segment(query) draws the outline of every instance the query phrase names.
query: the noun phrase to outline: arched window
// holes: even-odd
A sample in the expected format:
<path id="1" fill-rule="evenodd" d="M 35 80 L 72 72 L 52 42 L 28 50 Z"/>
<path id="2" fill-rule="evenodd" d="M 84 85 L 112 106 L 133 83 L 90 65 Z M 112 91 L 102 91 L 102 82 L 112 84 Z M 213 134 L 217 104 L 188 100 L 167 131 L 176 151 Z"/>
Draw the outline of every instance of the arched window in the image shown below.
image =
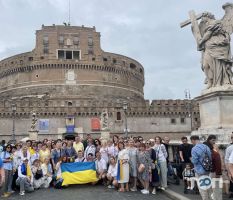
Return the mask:
<path id="1" fill-rule="evenodd" d="M 130 68 L 132 69 L 136 69 L 136 65 L 134 63 L 130 63 Z"/>
<path id="2" fill-rule="evenodd" d="M 121 120 L 121 112 L 117 112 L 117 120 Z"/>

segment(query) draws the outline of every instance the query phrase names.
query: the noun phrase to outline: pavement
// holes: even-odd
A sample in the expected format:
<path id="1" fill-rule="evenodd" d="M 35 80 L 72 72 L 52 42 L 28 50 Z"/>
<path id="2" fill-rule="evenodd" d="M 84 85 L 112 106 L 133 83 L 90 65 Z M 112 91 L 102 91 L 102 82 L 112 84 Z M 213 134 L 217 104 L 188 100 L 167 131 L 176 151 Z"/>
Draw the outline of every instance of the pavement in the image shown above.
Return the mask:
<path id="1" fill-rule="evenodd" d="M 200 195 L 199 194 L 195 194 L 195 192 L 188 192 L 188 194 L 184 194 L 184 184 L 182 180 L 180 181 L 180 185 L 170 184 L 169 183 L 168 188 L 166 191 L 162 192 L 168 197 L 175 200 L 200 200 L 202 199 Z M 229 199 L 227 194 L 223 194 L 222 198 L 223 200 L 227 200 Z"/>
<path id="2" fill-rule="evenodd" d="M 201 196 L 199 194 L 195 194 L 193 191 L 193 193 L 189 192 L 188 194 L 184 194 L 184 184 L 182 180 L 180 181 L 180 185 L 170 184 L 169 183 L 168 188 L 165 192 L 164 190 L 165 195 L 166 195 L 172 199 L 177 200 L 201 200 Z"/>
<path id="3" fill-rule="evenodd" d="M 25 196 L 19 196 L 18 192 L 15 193 L 6 200 L 142 200 L 140 199 L 147 200 L 152 200 L 156 199 L 165 200 L 172 200 L 163 192 L 159 192 L 155 195 L 150 194 L 148 195 L 144 195 L 139 192 L 129 192 L 121 193 L 117 191 L 114 189 L 109 189 L 104 186 L 100 185 L 74 185 L 61 190 L 56 189 L 52 188 L 46 189 L 41 189 L 36 191 L 32 193 L 26 193 Z"/>

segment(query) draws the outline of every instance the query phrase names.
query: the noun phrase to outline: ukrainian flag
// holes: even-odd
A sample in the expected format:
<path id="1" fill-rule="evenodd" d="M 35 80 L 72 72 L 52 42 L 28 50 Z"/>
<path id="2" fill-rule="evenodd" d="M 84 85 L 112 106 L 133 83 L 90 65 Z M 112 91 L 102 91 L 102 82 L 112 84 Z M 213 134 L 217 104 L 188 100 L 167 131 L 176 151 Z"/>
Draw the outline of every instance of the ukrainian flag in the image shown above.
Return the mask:
<path id="1" fill-rule="evenodd" d="M 62 185 L 79 184 L 84 184 L 98 181 L 96 174 L 96 169 L 95 162 L 79 162 L 75 163 L 63 163 L 61 166 L 62 175 L 63 181 Z"/>

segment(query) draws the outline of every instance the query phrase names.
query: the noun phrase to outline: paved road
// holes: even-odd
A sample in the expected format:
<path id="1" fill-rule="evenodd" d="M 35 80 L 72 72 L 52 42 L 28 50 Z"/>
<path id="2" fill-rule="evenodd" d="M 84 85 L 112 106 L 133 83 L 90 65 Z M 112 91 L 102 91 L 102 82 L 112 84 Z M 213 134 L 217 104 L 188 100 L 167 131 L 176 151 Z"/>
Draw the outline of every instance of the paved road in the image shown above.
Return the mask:
<path id="1" fill-rule="evenodd" d="M 120 193 L 113 189 L 109 189 L 103 186 L 81 185 L 75 185 L 65 189 L 59 190 L 51 188 L 49 189 L 44 189 L 38 190 L 30 194 L 26 193 L 26 195 L 24 196 L 19 196 L 18 192 L 7 199 L 10 200 L 142 200 L 140 199 L 147 200 L 157 199 L 164 200 L 170 200 L 170 199 L 160 192 L 158 194 L 154 195 L 150 194 L 151 195 L 144 195 L 139 192 L 132 192 Z"/>

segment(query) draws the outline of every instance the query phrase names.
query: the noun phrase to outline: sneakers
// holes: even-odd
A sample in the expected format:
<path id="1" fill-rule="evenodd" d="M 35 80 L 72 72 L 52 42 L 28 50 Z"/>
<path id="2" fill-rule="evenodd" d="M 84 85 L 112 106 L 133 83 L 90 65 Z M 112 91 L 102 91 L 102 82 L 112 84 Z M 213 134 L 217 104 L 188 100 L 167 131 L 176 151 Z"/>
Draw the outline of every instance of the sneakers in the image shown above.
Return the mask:
<path id="1" fill-rule="evenodd" d="M 140 191 L 142 192 L 140 193 L 145 194 L 149 194 L 149 190 L 144 190 L 146 189 Z"/>
<path id="2" fill-rule="evenodd" d="M 153 193 L 155 196 L 156 192 L 156 188 L 155 187 L 152 191 L 152 195 Z"/>
<path id="3" fill-rule="evenodd" d="M 190 190 L 191 188 L 192 187 L 187 187 L 187 190 Z"/>
<path id="4" fill-rule="evenodd" d="M 110 185 L 108 185 L 108 188 L 111 189 L 113 187 Z"/>
<path id="5" fill-rule="evenodd" d="M 3 198 L 7 198 L 12 194 L 7 192 L 5 193 L 4 193 L 0 196 Z"/>
<path id="6" fill-rule="evenodd" d="M 164 187 L 160 187 L 161 190 L 165 191 L 166 189 Z"/>
<path id="7" fill-rule="evenodd" d="M 130 188 L 130 191 L 135 192 L 138 190 L 135 188 Z"/>
<path id="8" fill-rule="evenodd" d="M 25 194 L 25 192 L 23 191 L 19 193 L 20 196 L 24 196 Z"/>

